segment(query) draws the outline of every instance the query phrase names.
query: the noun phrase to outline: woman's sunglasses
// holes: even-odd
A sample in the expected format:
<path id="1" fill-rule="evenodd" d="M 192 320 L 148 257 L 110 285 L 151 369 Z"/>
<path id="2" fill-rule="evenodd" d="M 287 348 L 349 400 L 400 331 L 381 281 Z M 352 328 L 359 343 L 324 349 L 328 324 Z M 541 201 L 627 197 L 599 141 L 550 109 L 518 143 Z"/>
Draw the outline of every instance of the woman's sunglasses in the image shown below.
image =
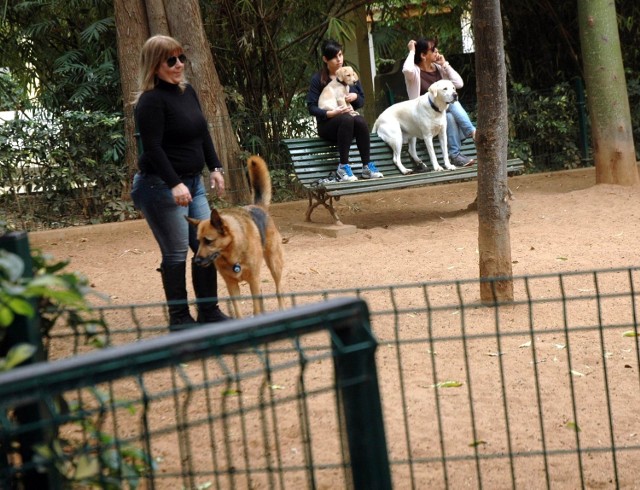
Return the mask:
<path id="1" fill-rule="evenodd" d="M 183 64 L 187 61 L 187 57 L 184 53 L 177 56 L 172 56 L 168 58 L 167 58 L 166 62 L 169 68 L 175 66 L 178 60 Z"/>

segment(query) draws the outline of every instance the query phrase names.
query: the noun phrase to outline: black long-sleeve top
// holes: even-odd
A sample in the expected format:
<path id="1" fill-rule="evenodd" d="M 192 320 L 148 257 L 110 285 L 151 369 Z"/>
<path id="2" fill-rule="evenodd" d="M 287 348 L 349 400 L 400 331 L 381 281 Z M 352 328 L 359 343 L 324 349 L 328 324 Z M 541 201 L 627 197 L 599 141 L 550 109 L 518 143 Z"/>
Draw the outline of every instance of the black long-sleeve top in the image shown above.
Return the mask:
<path id="1" fill-rule="evenodd" d="M 155 89 L 142 93 L 135 108 L 135 116 L 143 147 L 143 152 L 138 161 L 139 169 L 145 173 L 156 174 L 171 188 L 181 183 L 180 175 L 188 175 L 202 171 L 205 163 L 210 170 L 222 167 L 208 130 L 208 126 L 195 91 L 192 86 L 187 85 L 183 93 L 178 85 L 159 80 Z"/>

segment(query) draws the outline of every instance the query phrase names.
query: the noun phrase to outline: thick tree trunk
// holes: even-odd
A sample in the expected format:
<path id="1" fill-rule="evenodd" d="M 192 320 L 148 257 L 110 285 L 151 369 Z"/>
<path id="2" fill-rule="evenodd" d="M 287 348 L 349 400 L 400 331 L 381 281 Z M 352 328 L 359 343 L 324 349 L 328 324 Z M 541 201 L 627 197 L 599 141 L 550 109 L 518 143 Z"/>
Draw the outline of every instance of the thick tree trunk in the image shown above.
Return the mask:
<path id="1" fill-rule="evenodd" d="M 198 0 L 187 0 L 179 2 L 165 0 L 165 8 L 171 34 L 182 43 L 189 60 L 188 69 L 189 79 L 198 93 L 205 115 L 210 125 L 210 130 L 218 155 L 226 168 L 226 181 L 228 189 L 233 189 L 234 193 L 227 193 L 227 198 L 235 203 L 249 202 L 250 193 L 244 169 L 244 163 L 241 159 L 241 151 L 230 120 L 224 96 L 224 91 L 215 68 L 211 51 L 204 31 L 200 8 Z"/>
<path id="2" fill-rule="evenodd" d="M 133 109 L 129 102 L 138 88 L 138 63 L 140 50 L 148 36 L 158 34 L 171 35 L 181 42 L 190 61 L 187 67 L 188 79 L 198 93 L 205 116 L 209 122 L 212 136 L 217 153 L 226 169 L 227 199 L 234 203 L 248 202 L 250 194 L 244 168 L 244 162 L 240 159 L 241 151 L 232 127 L 224 98 L 223 88 L 220 83 L 205 34 L 198 0 L 179 1 L 165 0 L 115 0 L 114 4 L 120 65 L 121 81 L 123 89 L 126 139 L 126 161 L 130 178 L 137 170 L 137 145 L 134 136 L 134 126 Z M 123 197 L 128 198 L 130 191 L 131 177 L 123 190 Z"/>
<path id="3" fill-rule="evenodd" d="M 148 25 L 150 36 L 157 35 L 170 35 L 169 25 L 165 11 L 164 0 L 145 0 L 147 13 Z"/>
<path id="4" fill-rule="evenodd" d="M 495 282 L 482 282 L 480 287 L 481 299 L 484 303 L 492 303 L 496 301 L 513 301 L 512 269 L 509 226 L 510 210 L 506 163 L 507 157 L 508 129 L 506 75 L 501 17 L 499 0 L 473 0 L 473 16 L 476 52 L 478 113 L 477 145 L 479 165 L 478 172 L 479 264 L 480 278 L 485 279 L 501 277 L 506 279 Z"/>
<path id="5" fill-rule="evenodd" d="M 578 14 L 587 99 L 591 124 L 597 183 L 632 185 L 638 183 L 638 177 L 628 97 L 618 31 L 615 3 L 609 0 L 578 0 Z"/>
<path id="6" fill-rule="evenodd" d="M 127 168 L 128 179 L 123 188 L 123 198 L 129 201 L 132 179 L 137 169 L 137 158 L 138 154 L 136 140 L 134 136 L 135 128 L 131 101 L 138 88 L 138 63 L 140 48 L 149 35 L 146 19 L 144 0 L 114 0 L 114 12 L 116 25 L 118 56 L 122 90 L 125 122 L 125 161 Z"/>

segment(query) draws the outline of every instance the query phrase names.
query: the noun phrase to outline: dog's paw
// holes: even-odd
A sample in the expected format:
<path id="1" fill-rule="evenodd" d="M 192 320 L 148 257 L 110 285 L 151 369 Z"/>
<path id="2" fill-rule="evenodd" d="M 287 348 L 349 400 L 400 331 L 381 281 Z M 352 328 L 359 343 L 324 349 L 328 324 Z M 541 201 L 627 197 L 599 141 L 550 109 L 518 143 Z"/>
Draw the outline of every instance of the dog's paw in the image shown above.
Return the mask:
<path id="1" fill-rule="evenodd" d="M 439 165 L 435 165 L 437 166 L 434 166 L 434 171 L 439 172 L 444 171 L 444 168 Z"/>
<path id="2" fill-rule="evenodd" d="M 413 173 L 413 170 L 411 169 L 406 169 L 406 167 L 404 171 L 402 171 L 403 176 L 404 175 L 409 175 Z"/>

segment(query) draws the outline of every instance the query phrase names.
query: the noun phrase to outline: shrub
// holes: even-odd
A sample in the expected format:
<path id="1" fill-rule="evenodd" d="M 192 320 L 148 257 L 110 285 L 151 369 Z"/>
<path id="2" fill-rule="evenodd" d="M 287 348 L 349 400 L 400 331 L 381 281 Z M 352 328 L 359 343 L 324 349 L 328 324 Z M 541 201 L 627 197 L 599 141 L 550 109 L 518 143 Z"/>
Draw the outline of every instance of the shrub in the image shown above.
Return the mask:
<path id="1" fill-rule="evenodd" d="M 122 205 L 121 199 L 127 173 L 124 157 L 124 127 L 121 115 L 96 112 L 66 112 L 54 118 L 38 112 L 32 118 L 21 117 L 0 125 L 0 177 L 6 187 L 0 199 L 13 203 L 14 218 L 31 225 L 50 220 L 52 214 L 58 218 L 58 226 L 77 224 L 77 220 L 95 222 L 123 220 L 135 214 L 133 209 Z"/>
<path id="2" fill-rule="evenodd" d="M 549 93 L 533 92 L 530 88 L 517 84 L 513 84 L 509 98 L 509 108 L 510 146 L 514 152 L 525 161 L 530 161 L 532 168 L 539 171 L 577 168 L 580 164 L 580 152 L 578 147 L 579 135 L 577 106 L 575 92 L 567 83 L 554 86 Z"/>

